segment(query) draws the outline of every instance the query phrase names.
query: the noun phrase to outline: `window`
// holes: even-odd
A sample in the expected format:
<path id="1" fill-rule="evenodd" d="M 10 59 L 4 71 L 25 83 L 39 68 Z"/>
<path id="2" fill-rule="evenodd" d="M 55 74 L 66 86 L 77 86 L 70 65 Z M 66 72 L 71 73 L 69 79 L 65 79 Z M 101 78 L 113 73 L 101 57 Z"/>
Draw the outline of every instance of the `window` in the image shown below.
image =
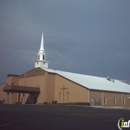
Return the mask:
<path id="1" fill-rule="evenodd" d="M 116 98 L 114 96 L 114 104 L 116 104 Z"/>
<path id="2" fill-rule="evenodd" d="M 107 104 L 107 100 L 105 96 L 104 99 L 104 104 Z"/>
<path id="3" fill-rule="evenodd" d="M 43 56 L 43 61 L 44 59 L 44 54 Z"/>
<path id="4" fill-rule="evenodd" d="M 125 105 L 125 98 L 123 98 L 123 105 Z"/>

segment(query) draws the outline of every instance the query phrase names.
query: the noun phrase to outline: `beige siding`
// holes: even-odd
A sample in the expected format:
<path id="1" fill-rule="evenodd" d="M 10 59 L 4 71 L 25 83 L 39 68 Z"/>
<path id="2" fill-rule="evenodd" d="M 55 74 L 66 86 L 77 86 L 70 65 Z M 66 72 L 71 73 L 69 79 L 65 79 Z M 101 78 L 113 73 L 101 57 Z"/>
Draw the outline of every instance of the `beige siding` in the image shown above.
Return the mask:
<path id="1" fill-rule="evenodd" d="M 30 77 L 25 79 L 26 78 L 20 78 L 19 81 L 19 85 L 22 86 L 27 86 L 36 87 L 40 87 L 40 93 L 37 100 L 37 103 L 41 103 L 45 102 L 46 99 L 44 93 L 46 91 L 45 88 L 45 84 L 46 86 L 45 81 L 45 75 L 41 76 Z M 23 103 L 27 101 L 27 97 L 28 98 L 30 94 L 25 94 L 23 98 L 23 95 L 21 95 L 21 99 L 19 100 L 22 100 L 22 97 L 24 101 L 22 101 Z"/>
<path id="2" fill-rule="evenodd" d="M 97 99 L 95 98 L 99 99 L 102 99 L 102 92 L 101 91 L 91 90 L 90 91 L 90 98 L 92 98 Z"/>
<path id="3" fill-rule="evenodd" d="M 37 97 L 37 103 L 41 103 L 46 102 L 46 87 L 47 83 L 46 83 L 47 81 L 46 76 L 47 74 L 48 73 L 43 70 L 39 68 L 34 68 L 34 69 L 27 72 L 21 75 L 19 79 L 19 84 L 17 85 L 21 86 L 25 86 L 36 87 L 40 87 L 40 94 L 36 95 L 38 94 L 30 94 L 26 93 L 24 94 L 22 93 L 20 97 L 20 101 L 24 104 L 27 100 L 29 97 L 33 96 Z"/>
<path id="4" fill-rule="evenodd" d="M 40 68 L 35 68 L 21 75 L 20 76 L 19 78 L 30 77 L 40 76 L 45 74 L 45 71 Z"/>
<path id="5" fill-rule="evenodd" d="M 130 99 L 129 101 L 130 94 L 125 94 L 112 92 L 102 91 L 91 90 L 90 93 L 90 99 L 101 99 L 101 102 L 102 106 L 115 106 L 115 107 L 119 106 L 126 107 L 124 106 L 129 107 L 130 107 Z M 125 98 L 125 104 L 123 104 L 123 98 Z M 104 103 L 104 98 L 106 98 L 106 103 Z M 114 103 L 114 97 L 116 101 Z"/>
<path id="6" fill-rule="evenodd" d="M 3 90 L 3 89 L 6 84 L 7 83 L 4 83 L 0 85 L 0 100 L 4 100 L 3 99 L 7 102 L 7 95 Z"/>
<path id="7" fill-rule="evenodd" d="M 19 77 L 11 76 L 7 76 L 6 84 L 11 85 L 12 85 L 13 82 L 14 85 L 18 85 L 18 81 Z"/>
<path id="8" fill-rule="evenodd" d="M 0 100 L 3 100 L 4 98 L 5 102 L 5 103 L 10 104 L 15 104 L 17 101 L 17 94 L 15 93 L 10 92 L 8 93 L 3 91 L 3 89 L 6 84 L 6 83 L 2 84 L 0 86 Z"/>
<path id="9" fill-rule="evenodd" d="M 122 94 L 122 99 L 121 103 L 122 101 L 122 106 L 125 107 L 130 107 L 130 98 L 129 100 L 130 94 Z M 123 104 L 123 97 L 125 100 L 125 104 Z"/>
<path id="10" fill-rule="evenodd" d="M 85 88 L 73 82 L 58 75 L 56 75 L 55 88 L 55 101 L 56 99 L 59 103 L 66 102 L 88 102 L 88 90 Z M 67 89 L 64 89 L 64 96 L 63 93 L 63 86 Z"/>
<path id="11" fill-rule="evenodd" d="M 105 103 L 104 106 L 121 106 L 122 105 L 121 102 L 121 93 L 108 92 L 104 92 L 104 95 L 102 96 L 106 97 L 107 101 L 106 105 Z M 114 104 L 114 98 L 116 98 L 116 104 Z"/>
<path id="12" fill-rule="evenodd" d="M 39 68 L 35 68 L 23 74 L 19 77 L 15 76 L 8 76 L 7 79 L 6 83 L 0 85 L 0 100 L 6 99 L 5 100 L 5 102 L 10 104 L 18 102 L 18 93 L 14 93 L 10 92 L 9 93 L 3 92 L 3 88 L 6 84 L 10 85 L 13 83 L 14 85 L 25 86 L 36 87 L 40 87 L 40 93 L 39 95 L 35 94 L 27 94 L 21 93 L 20 98 L 20 102 L 25 103 L 29 97 L 33 97 L 31 96 L 37 97 L 37 103 L 43 103 L 45 102 L 52 103 L 52 101 L 58 101 L 58 103 L 77 102 L 89 102 L 91 98 L 92 99 L 100 99 L 102 107 L 103 106 L 115 106 L 130 107 L 130 98 L 129 100 L 130 94 L 122 93 L 118 93 L 105 91 L 89 90 L 86 88 L 76 83 L 57 74 L 50 73 L 43 70 Z M 106 99 L 106 104 L 104 104 L 104 96 Z M 116 99 L 116 103 L 114 103 L 114 98 Z M 124 100 L 124 105 L 123 102 L 123 98 Z"/>
<path id="13" fill-rule="evenodd" d="M 53 103 L 51 102 L 55 100 L 55 74 L 48 73 L 47 76 L 47 89 L 46 87 L 47 91 L 46 89 L 47 96 L 46 94 L 47 100 L 48 103 Z"/>

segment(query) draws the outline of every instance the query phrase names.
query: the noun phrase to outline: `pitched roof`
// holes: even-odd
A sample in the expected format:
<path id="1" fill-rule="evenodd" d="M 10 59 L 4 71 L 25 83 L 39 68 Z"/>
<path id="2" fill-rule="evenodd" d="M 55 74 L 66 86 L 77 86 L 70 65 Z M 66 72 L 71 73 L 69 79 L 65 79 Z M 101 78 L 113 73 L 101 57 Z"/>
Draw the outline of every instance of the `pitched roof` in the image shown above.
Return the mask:
<path id="1" fill-rule="evenodd" d="M 85 87 L 89 89 L 97 90 L 108 91 L 119 92 L 130 93 L 130 85 L 122 82 L 118 80 L 114 79 L 115 80 L 110 81 L 106 78 L 93 76 L 81 74 L 74 73 L 62 71 L 50 69 L 46 69 L 42 68 L 44 70 L 48 72 L 54 73 L 66 78 L 72 81 Z"/>

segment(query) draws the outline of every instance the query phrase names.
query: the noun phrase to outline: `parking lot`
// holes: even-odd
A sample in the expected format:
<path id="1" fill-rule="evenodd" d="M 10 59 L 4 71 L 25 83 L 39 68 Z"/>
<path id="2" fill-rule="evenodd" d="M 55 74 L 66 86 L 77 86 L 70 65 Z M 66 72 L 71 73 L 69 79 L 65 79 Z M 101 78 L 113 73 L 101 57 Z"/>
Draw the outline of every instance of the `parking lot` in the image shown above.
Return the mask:
<path id="1" fill-rule="evenodd" d="M 119 119 L 123 117 L 126 121 L 130 119 L 130 110 L 116 109 L 109 109 L 95 108 L 80 106 L 72 106 L 44 105 L 11 105 L 1 104 L 0 107 L 0 130 L 118 130 L 117 123 Z"/>

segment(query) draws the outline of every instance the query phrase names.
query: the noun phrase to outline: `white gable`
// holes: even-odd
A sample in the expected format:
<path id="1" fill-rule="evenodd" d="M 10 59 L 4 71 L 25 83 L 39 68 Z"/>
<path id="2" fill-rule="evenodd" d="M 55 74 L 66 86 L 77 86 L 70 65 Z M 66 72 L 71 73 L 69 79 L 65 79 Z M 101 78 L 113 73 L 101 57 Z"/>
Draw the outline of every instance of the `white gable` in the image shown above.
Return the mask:
<path id="1" fill-rule="evenodd" d="M 72 81 L 85 87 L 89 89 L 106 91 L 121 92 L 130 93 L 130 85 L 122 82 L 118 80 L 114 80 L 114 82 L 107 80 L 107 78 L 105 78 L 93 76 L 86 75 L 74 73 L 69 72 L 61 71 L 50 69 L 46 69 L 42 68 L 42 69 L 47 71 L 48 72 L 55 73 L 64 77 Z"/>

